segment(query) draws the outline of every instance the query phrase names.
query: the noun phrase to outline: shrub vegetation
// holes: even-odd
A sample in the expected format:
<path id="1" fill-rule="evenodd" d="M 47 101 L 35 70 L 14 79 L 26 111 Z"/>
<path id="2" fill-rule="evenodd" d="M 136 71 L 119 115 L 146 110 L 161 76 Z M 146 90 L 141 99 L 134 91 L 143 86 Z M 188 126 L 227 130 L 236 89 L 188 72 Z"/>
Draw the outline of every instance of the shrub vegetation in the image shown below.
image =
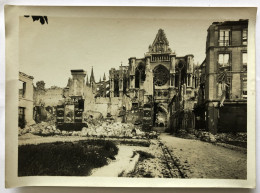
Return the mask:
<path id="1" fill-rule="evenodd" d="M 69 142 L 62 142 L 50 143 L 35 145 L 24 145 L 19 147 L 18 152 L 18 176 L 86 176 L 91 174 L 91 169 L 101 167 L 108 163 L 108 159 L 115 159 L 114 156 L 118 153 L 118 149 L 114 143 L 110 141 L 100 140 L 87 140 L 89 141 Z"/>

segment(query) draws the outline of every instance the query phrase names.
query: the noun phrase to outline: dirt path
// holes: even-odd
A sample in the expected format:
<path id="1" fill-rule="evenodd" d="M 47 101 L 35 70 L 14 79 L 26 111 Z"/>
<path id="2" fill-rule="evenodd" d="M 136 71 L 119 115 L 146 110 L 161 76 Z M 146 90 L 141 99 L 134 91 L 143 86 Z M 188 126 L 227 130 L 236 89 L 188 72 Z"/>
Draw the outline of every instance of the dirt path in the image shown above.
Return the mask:
<path id="1" fill-rule="evenodd" d="M 209 143 L 196 140 L 192 140 L 179 138 L 163 133 L 160 136 L 161 141 L 166 145 L 173 156 L 179 159 L 181 166 L 186 170 L 188 170 L 188 178 L 207 178 L 230 179 L 246 179 L 247 173 L 247 154 L 237 151 L 214 145 Z"/>
<path id="2" fill-rule="evenodd" d="M 101 168 L 97 168 L 93 170 L 91 176 L 113 177 L 117 177 L 123 172 L 131 172 L 134 168 L 139 158 L 139 154 L 136 154 L 134 157 L 133 155 L 136 148 L 132 146 L 124 146 L 120 145 L 119 147 L 118 145 L 119 150 L 118 154 L 114 157 L 117 158 L 107 165 Z"/>

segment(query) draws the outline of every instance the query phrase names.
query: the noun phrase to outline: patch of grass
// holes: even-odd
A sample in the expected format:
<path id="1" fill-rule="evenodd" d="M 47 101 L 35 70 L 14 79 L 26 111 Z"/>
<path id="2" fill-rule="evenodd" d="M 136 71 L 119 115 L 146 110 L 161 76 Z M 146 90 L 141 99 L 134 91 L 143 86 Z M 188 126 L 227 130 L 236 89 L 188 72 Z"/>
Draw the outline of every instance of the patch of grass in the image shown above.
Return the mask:
<path id="1" fill-rule="evenodd" d="M 113 159 L 116 154 L 118 153 L 118 149 L 114 143 L 110 141 L 100 140 L 89 140 L 87 141 L 81 141 L 73 143 L 71 142 L 60 142 L 50 143 L 35 145 L 28 145 L 20 146 L 18 150 L 18 176 L 85 176 L 90 175 L 91 169 L 101 167 L 107 164 L 108 158 Z"/>

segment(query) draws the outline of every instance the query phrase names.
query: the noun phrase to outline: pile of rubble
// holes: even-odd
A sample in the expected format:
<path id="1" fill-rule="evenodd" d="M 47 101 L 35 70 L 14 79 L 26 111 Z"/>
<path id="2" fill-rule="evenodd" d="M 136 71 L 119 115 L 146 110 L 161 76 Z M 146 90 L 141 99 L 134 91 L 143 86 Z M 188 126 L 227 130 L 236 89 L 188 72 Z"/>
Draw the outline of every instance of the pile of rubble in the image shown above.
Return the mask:
<path id="1" fill-rule="evenodd" d="M 117 122 L 111 123 L 107 122 L 103 122 L 101 125 L 97 126 L 90 124 L 88 124 L 88 128 L 83 128 L 81 132 L 81 135 L 84 136 L 88 136 L 107 137 L 119 137 L 124 138 L 122 137 L 131 138 L 141 138 L 145 137 L 146 133 L 141 130 L 140 128 L 136 127 L 132 124 L 129 124 Z"/>
<path id="2" fill-rule="evenodd" d="M 60 130 L 56 128 L 55 124 L 54 124 L 51 122 L 43 122 L 29 126 L 25 126 L 23 129 L 19 128 L 18 133 L 19 136 L 23 135 L 27 133 L 30 133 L 34 135 L 46 136 L 59 135 L 61 134 L 61 132 Z"/>
<path id="3" fill-rule="evenodd" d="M 194 130 L 188 131 L 184 129 L 182 129 L 178 131 L 175 135 L 178 137 L 188 139 L 198 139 L 202 141 L 214 143 L 217 141 L 216 136 L 212 134 L 209 132 Z"/>
<path id="4" fill-rule="evenodd" d="M 216 137 L 217 141 L 221 142 L 232 141 L 237 141 L 246 142 L 247 140 L 247 133 L 238 133 L 234 134 L 230 133 L 219 133 L 215 135 L 217 136 Z"/>
<path id="5" fill-rule="evenodd" d="M 204 141 L 214 143 L 223 143 L 238 146 L 242 147 L 246 147 L 247 141 L 247 134 L 245 133 L 219 133 L 215 135 L 211 134 L 210 132 L 202 131 L 195 131 L 195 136 L 202 141 Z"/>
<path id="6" fill-rule="evenodd" d="M 94 124 L 88 123 L 88 128 L 84 127 L 83 127 L 81 131 L 74 131 L 70 134 L 73 136 L 81 136 L 100 137 L 121 138 L 130 138 L 137 139 L 152 138 L 156 138 L 158 137 L 158 133 L 153 131 L 154 132 L 146 132 L 142 131 L 141 127 L 131 124 L 127 123 L 113 122 L 104 122 L 101 124 Z"/>
<path id="7" fill-rule="evenodd" d="M 197 138 L 194 134 L 194 132 L 188 131 L 184 129 L 180 129 L 175 135 L 177 137 L 188 139 L 197 139 Z"/>
<path id="8" fill-rule="evenodd" d="M 203 131 L 195 131 L 195 136 L 201 140 L 202 141 L 214 143 L 218 142 L 217 141 L 216 136 L 214 135 L 209 132 Z"/>
<path id="9" fill-rule="evenodd" d="M 18 134 L 19 136 L 23 135 L 27 133 L 30 133 L 34 135 L 45 136 L 51 136 L 55 135 L 68 136 L 97 137 L 126 138 L 140 139 L 149 138 L 156 138 L 158 137 L 158 133 L 154 131 L 152 132 L 146 132 L 142 131 L 141 127 L 129 123 L 111 122 L 106 121 L 104 122 L 98 121 L 94 123 L 88 123 L 88 127 L 83 127 L 81 131 L 62 131 L 57 128 L 56 128 L 55 124 L 48 122 L 43 122 L 38 124 L 30 125 L 32 126 L 27 126 L 23 129 L 19 129 Z"/>
<path id="10" fill-rule="evenodd" d="M 226 144 L 243 148 L 246 148 L 247 146 L 247 133 L 219 133 L 215 134 L 215 135 L 209 132 L 201 130 L 191 130 L 180 129 L 177 133 L 173 134 L 177 137 L 188 139 L 196 139 L 207 142 L 220 145 L 222 144 L 222 145 Z"/>

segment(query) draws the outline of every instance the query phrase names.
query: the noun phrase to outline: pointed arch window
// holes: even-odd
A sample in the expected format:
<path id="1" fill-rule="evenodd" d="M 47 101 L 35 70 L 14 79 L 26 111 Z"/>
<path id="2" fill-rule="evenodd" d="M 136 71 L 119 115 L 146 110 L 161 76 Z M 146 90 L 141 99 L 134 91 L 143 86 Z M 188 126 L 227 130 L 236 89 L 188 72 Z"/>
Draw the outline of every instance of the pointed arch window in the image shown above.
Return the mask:
<path id="1" fill-rule="evenodd" d="M 140 63 L 136 69 L 135 72 L 135 88 L 140 88 L 140 83 L 145 81 L 146 76 L 145 75 L 145 65 L 142 63 Z"/>

